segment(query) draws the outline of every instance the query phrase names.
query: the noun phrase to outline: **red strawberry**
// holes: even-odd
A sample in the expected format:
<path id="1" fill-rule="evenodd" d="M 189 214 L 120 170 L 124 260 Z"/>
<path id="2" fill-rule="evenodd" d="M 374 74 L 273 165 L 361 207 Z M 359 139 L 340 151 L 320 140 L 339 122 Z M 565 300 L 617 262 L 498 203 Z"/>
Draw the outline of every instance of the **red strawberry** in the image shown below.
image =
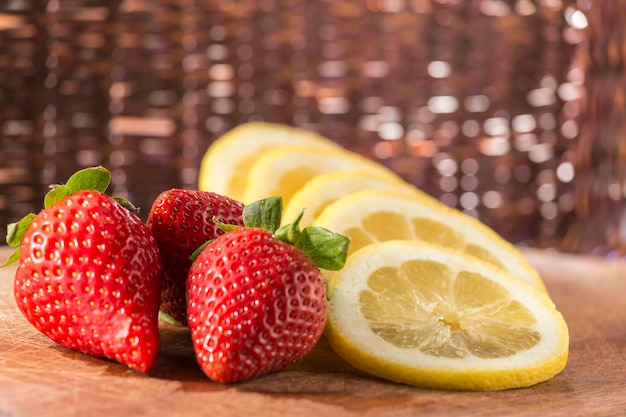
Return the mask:
<path id="1" fill-rule="evenodd" d="M 344 265 L 348 239 L 319 228 L 306 228 L 300 233 L 296 222 L 271 234 L 280 220 L 280 211 L 273 217 L 258 213 L 266 208 L 271 210 L 274 203 L 282 204 L 278 198 L 246 206 L 244 210 L 245 227 L 236 228 L 218 237 L 203 249 L 193 263 L 187 279 L 188 297 L 188 318 L 197 359 L 206 375 L 217 382 L 236 382 L 281 369 L 300 360 L 311 351 L 321 336 L 326 323 L 327 303 L 324 280 L 314 258 L 326 269 L 337 269 Z M 263 220 L 270 230 L 251 226 L 249 219 Z M 309 250 L 314 259 L 302 250 Z M 328 252 L 334 252 L 329 259 Z"/>
<path id="2" fill-rule="evenodd" d="M 146 223 L 156 240 L 161 253 L 164 271 L 161 299 L 161 310 L 168 314 L 181 324 L 187 325 L 186 291 L 185 283 L 188 271 L 192 263 L 190 256 L 203 244 L 209 240 L 213 240 L 224 232 L 216 224 L 213 219 L 225 224 L 243 225 L 242 214 L 243 204 L 227 197 L 215 193 L 203 191 L 176 189 L 171 189 L 160 194 L 153 204 Z"/>
<path id="3" fill-rule="evenodd" d="M 154 363 L 159 344 L 158 320 L 160 285 L 162 270 L 157 245 L 147 228 L 136 215 L 99 190 L 79 190 L 84 186 L 94 186 L 89 176 L 107 176 L 109 172 L 101 168 L 82 170 L 70 178 L 66 186 L 58 186 L 46 196 L 46 208 L 12 227 L 7 240 L 15 246 L 21 241 L 19 252 L 19 263 L 14 280 L 14 294 L 18 307 L 29 322 L 49 338 L 69 348 L 92 356 L 109 358 L 142 372 L 147 372 Z M 105 186 L 95 185 L 98 189 L 107 188 L 108 180 L 104 179 Z"/>

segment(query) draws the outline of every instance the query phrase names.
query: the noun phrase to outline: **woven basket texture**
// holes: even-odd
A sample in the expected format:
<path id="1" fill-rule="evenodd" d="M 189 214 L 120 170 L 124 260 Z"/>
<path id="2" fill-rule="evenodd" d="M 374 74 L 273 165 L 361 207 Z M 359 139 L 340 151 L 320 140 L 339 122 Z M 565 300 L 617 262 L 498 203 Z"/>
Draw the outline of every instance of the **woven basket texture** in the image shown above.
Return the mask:
<path id="1" fill-rule="evenodd" d="M 63 182 L 77 169 L 101 164 L 113 171 L 112 193 L 126 197 L 141 208 L 144 219 L 155 196 L 169 187 L 196 187 L 200 159 L 213 140 L 240 123 L 255 120 L 284 123 L 318 132 L 359 153 L 387 165 L 409 181 L 448 204 L 482 220 L 511 242 L 546 246 L 563 236 L 563 224 L 571 221 L 576 207 L 572 147 L 581 132 L 580 115 L 585 64 L 574 65 L 577 48 L 585 44 L 585 32 L 576 20 L 581 5 L 559 0 L 52 0 L 4 0 L 0 7 L 0 225 L 11 223 L 30 211 L 39 210 L 47 184 Z M 595 96 L 606 90 L 593 87 Z M 623 95 L 624 76 L 619 83 Z"/>

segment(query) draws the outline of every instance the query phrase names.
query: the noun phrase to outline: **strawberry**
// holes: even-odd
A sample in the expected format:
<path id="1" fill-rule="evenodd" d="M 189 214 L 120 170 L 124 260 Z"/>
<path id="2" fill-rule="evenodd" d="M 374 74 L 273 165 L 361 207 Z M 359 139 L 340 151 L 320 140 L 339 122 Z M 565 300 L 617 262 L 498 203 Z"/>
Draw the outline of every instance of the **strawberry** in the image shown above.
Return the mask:
<path id="1" fill-rule="evenodd" d="M 13 246 L 20 246 L 6 264 L 19 260 L 14 282 L 14 297 L 23 315 L 35 328 L 54 341 L 66 347 L 92 356 L 110 358 L 140 372 L 147 372 L 154 363 L 159 344 L 158 320 L 160 285 L 162 270 L 158 248 L 152 235 L 139 218 L 116 200 L 104 193 L 110 181 L 110 173 L 102 167 L 81 170 L 69 178 L 67 185 L 56 185 L 46 196 L 44 209 L 36 215 L 32 213 L 18 223 L 10 225 L 6 241 Z"/>
<path id="2" fill-rule="evenodd" d="M 212 240 L 224 232 L 213 220 L 214 218 L 223 223 L 228 224 L 243 225 L 242 214 L 243 204 L 227 197 L 212 192 L 178 189 L 171 189 L 160 194 L 152 205 L 146 224 L 155 238 L 160 249 L 164 272 L 161 297 L 161 310 L 182 325 L 187 325 L 186 291 L 186 279 L 188 271 L 192 263 L 190 256 L 203 244 L 208 240 Z"/>
<path id="3" fill-rule="evenodd" d="M 298 227 L 299 218 L 292 224 L 279 228 L 282 204 L 281 198 L 272 198 L 244 207 L 244 227 L 226 227 L 229 231 L 199 250 L 187 276 L 188 304 L 188 316 L 196 358 L 205 374 L 214 381 L 227 383 L 241 381 L 281 369 L 300 360 L 310 352 L 321 336 L 326 323 L 327 303 L 325 284 L 320 268 L 340 269 L 345 261 L 348 242 L 348 238 L 320 228 L 308 227 L 301 231 Z"/>

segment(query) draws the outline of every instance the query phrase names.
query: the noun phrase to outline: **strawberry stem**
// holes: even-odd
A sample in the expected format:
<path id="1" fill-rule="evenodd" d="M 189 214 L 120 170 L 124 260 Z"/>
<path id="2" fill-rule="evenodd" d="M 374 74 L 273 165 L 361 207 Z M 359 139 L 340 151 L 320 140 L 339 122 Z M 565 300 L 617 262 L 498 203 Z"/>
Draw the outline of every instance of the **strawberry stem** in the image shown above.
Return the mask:
<path id="1" fill-rule="evenodd" d="M 299 227 L 299 223 L 303 217 L 304 209 L 300 213 L 294 222 L 285 225 L 279 228 L 275 233 L 276 238 L 282 241 L 291 243 L 297 245 L 300 238 L 301 232 Z"/>

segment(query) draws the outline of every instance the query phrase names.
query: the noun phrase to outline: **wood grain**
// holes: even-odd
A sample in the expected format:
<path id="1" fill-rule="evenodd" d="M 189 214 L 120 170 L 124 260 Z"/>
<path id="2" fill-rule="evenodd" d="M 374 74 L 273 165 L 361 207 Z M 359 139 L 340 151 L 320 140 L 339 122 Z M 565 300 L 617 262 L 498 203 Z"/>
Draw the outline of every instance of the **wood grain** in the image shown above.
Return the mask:
<path id="1" fill-rule="evenodd" d="M 194 359 L 188 331 L 167 325 L 162 326 L 162 345 L 156 365 L 148 375 L 141 375 L 113 362 L 89 357 L 63 348 L 41 335 L 23 319 L 12 297 L 12 279 L 14 267 L 0 269 L 0 417 L 83 416 L 267 416 L 489 416 L 626 416 L 626 264 L 592 258 L 566 255 L 545 251 L 527 250 L 526 254 L 542 275 L 552 297 L 568 323 L 571 337 L 570 357 L 566 369 L 550 381 L 529 388 L 487 393 L 457 392 L 425 390 L 393 383 L 369 376 L 353 368 L 335 355 L 324 340 L 301 362 L 283 371 L 235 385 L 222 385 L 211 382 L 201 372 Z M 0 247 L 0 260 L 6 259 L 9 250 Z"/>

